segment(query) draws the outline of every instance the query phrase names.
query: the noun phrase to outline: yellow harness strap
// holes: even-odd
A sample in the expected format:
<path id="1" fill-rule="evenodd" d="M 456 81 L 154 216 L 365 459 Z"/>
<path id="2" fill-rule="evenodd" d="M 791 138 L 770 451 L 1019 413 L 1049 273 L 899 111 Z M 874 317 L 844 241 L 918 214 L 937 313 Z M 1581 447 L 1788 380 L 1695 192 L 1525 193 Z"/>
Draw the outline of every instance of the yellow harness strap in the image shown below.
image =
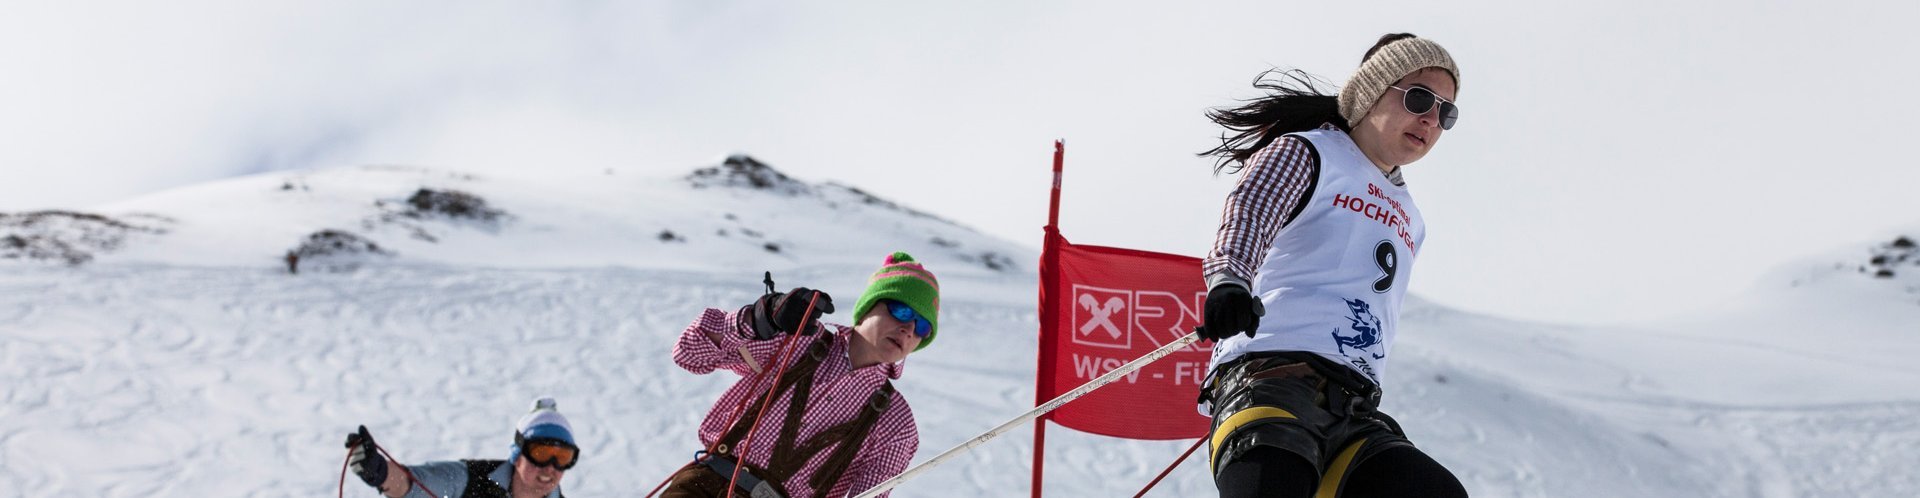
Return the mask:
<path id="1" fill-rule="evenodd" d="M 1230 416 L 1215 429 L 1211 436 L 1209 461 L 1210 469 L 1214 469 L 1215 462 L 1222 447 L 1222 443 L 1237 429 L 1255 421 L 1273 418 L 1298 419 L 1295 415 L 1283 409 L 1265 406 L 1255 406 L 1237 412 Z"/>

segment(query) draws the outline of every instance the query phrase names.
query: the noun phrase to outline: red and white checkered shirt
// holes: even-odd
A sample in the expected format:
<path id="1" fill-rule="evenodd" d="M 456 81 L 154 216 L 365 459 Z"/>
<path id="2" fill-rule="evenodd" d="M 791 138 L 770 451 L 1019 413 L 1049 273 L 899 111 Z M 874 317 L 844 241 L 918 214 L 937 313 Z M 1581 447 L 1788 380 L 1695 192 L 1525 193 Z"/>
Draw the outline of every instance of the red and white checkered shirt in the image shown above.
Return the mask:
<path id="1" fill-rule="evenodd" d="M 674 362 L 692 373 L 705 374 L 721 368 L 743 376 L 716 401 L 698 430 L 702 449 L 708 447 L 730 429 L 735 412 L 744 396 L 753 396 L 752 404 L 759 404 L 780 365 L 771 361 L 785 339 L 753 340 L 750 326 L 744 321 L 751 306 L 731 313 L 709 308 L 682 333 L 673 351 Z M 874 424 L 840 481 L 824 493 L 806 486 L 809 479 L 820 470 L 831 449 L 809 458 L 804 468 L 780 485 L 794 496 L 848 496 L 866 490 L 903 472 L 918 448 L 918 432 L 912 413 L 903 396 L 896 390 L 889 405 Z M 851 368 L 846 341 L 853 328 L 829 324 L 836 333 L 827 356 L 818 366 L 797 439 L 804 442 L 821 431 L 855 418 L 883 383 L 901 376 L 902 364 L 884 363 L 858 369 Z M 780 426 L 790 408 L 792 391 L 788 391 L 768 405 L 758 432 L 746 444 L 745 461 L 758 468 L 767 467 Z M 797 338 L 783 363 L 805 352 L 825 335 L 815 334 Z M 755 386 L 756 369 L 771 371 Z M 752 359 L 750 363 L 741 356 L 742 347 Z"/>
<path id="2" fill-rule="evenodd" d="M 1201 265 L 1209 290 L 1223 281 L 1233 281 L 1244 286 L 1254 278 L 1255 269 L 1271 247 L 1277 233 L 1290 222 L 1316 178 L 1313 152 L 1305 140 L 1289 136 L 1276 139 L 1249 158 L 1237 184 L 1227 197 L 1215 243 Z M 1402 184 L 1400 170 L 1395 169 L 1388 177 L 1395 185 Z M 1339 130 L 1333 124 L 1322 124 L 1318 130 Z"/>

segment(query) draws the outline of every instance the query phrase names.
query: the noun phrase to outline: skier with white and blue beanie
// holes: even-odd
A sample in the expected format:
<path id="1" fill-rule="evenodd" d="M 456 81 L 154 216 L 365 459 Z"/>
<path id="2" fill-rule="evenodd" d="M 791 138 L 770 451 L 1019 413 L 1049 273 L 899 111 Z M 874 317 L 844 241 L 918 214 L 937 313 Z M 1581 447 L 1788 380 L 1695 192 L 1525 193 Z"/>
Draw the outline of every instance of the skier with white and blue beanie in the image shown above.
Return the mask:
<path id="1" fill-rule="evenodd" d="M 365 482 L 390 498 L 432 498 L 428 491 L 441 496 L 469 498 L 565 498 L 559 488 L 563 474 L 578 462 L 580 452 L 567 419 L 557 411 L 557 403 L 549 396 L 536 399 L 532 410 L 517 422 L 511 454 L 504 460 L 472 460 L 442 461 L 406 466 L 386 459 L 364 425 L 348 436 L 346 445 L 352 452 L 348 460 L 351 470 Z"/>

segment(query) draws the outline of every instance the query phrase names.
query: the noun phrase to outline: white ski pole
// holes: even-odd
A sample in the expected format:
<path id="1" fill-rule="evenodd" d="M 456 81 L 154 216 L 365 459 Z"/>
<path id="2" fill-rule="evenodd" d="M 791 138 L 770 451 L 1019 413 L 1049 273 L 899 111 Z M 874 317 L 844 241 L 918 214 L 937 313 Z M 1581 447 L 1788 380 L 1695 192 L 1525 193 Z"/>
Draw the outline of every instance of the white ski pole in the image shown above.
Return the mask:
<path id="1" fill-rule="evenodd" d="M 1094 379 L 982 434 L 944 452 L 921 464 L 907 470 L 895 477 L 879 484 L 855 498 L 871 498 L 885 492 L 942 463 L 953 456 L 978 446 L 1004 433 L 1055 409 L 1119 378 L 1197 341 L 1200 336 L 1196 333 L 1190 333 L 1185 336 Z"/>

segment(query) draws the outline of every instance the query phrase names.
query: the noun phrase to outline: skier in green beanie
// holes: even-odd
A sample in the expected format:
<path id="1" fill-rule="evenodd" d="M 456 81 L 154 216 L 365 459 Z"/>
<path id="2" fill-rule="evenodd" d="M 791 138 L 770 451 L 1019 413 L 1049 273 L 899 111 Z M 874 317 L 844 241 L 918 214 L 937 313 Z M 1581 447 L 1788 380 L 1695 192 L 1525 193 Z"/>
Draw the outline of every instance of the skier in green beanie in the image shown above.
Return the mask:
<path id="1" fill-rule="evenodd" d="M 917 450 L 919 438 L 911 408 L 890 381 L 901 377 L 906 356 L 931 344 L 936 334 L 940 304 L 938 283 L 933 274 L 906 253 L 894 252 L 873 275 L 854 307 L 854 326 L 823 324 L 818 319 L 836 310 L 827 293 L 802 287 L 783 293 L 769 293 L 734 312 L 709 308 L 682 333 L 673 353 L 675 362 L 695 375 L 725 368 L 742 377 L 712 405 L 697 434 L 703 448 L 696 460 L 673 474 L 663 498 L 719 497 L 727 495 L 730 485 L 735 496 L 845 496 L 860 493 L 903 471 Z M 762 414 L 756 401 L 763 399 L 774 372 L 781 372 L 773 401 Z M 792 353 L 777 360 L 774 355 L 793 333 Z M 755 418 L 763 422 L 757 433 L 753 430 Z"/>

